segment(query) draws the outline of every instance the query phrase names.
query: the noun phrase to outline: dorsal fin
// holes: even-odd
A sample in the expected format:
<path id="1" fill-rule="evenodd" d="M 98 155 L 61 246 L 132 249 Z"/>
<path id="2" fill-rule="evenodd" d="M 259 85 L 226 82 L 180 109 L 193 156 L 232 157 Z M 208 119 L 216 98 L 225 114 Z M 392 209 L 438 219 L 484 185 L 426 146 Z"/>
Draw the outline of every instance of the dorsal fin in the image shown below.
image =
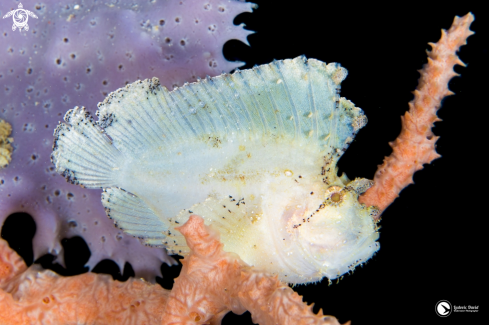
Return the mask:
<path id="1" fill-rule="evenodd" d="M 98 106 L 99 125 L 113 137 L 115 146 L 121 151 L 132 154 L 155 147 L 168 146 L 209 135 L 225 138 L 233 133 L 245 137 L 263 136 L 272 138 L 289 137 L 297 139 L 302 138 L 320 142 L 327 151 L 346 149 L 353 136 L 367 122 L 363 112 L 349 101 L 339 97 L 340 82 L 347 76 L 346 70 L 336 63 L 327 64 L 318 60 L 300 57 L 290 60 L 277 61 L 250 69 L 206 79 L 178 88 L 170 92 L 166 88 L 161 87 L 157 78 L 138 81 L 112 93 Z"/>

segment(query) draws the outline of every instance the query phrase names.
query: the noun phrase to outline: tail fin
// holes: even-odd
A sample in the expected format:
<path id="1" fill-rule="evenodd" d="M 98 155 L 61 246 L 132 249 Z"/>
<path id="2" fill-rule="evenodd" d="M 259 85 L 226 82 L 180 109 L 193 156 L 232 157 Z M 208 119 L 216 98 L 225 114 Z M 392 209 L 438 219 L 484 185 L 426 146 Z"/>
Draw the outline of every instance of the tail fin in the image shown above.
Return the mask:
<path id="1" fill-rule="evenodd" d="M 97 124 L 93 121 L 93 117 L 83 108 L 76 107 L 67 112 L 63 119 L 70 124 L 60 123 L 53 134 L 55 138 L 51 158 L 52 163 L 56 166 L 56 171 L 65 177 L 67 181 L 77 185 L 82 185 L 88 188 L 103 188 L 115 185 L 113 180 L 114 172 L 118 170 L 123 158 L 121 154 L 112 144 L 111 140 Z"/>

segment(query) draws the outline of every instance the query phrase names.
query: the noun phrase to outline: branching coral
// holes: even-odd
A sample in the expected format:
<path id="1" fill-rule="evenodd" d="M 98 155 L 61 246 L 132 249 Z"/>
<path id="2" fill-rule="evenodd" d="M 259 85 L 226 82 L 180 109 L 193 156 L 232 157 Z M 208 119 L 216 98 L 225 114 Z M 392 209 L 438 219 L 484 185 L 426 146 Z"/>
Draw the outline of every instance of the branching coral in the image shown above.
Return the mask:
<path id="1" fill-rule="evenodd" d="M 100 201 L 100 191 L 89 191 L 67 183 L 55 173 L 49 158 L 53 141 L 52 132 L 66 110 L 78 104 L 94 107 L 109 92 L 139 78 L 159 77 L 162 83 L 171 89 L 174 85 L 231 70 L 243 63 L 226 61 L 222 53 L 223 44 L 232 38 L 247 42 L 246 38 L 251 32 L 233 24 L 234 17 L 240 13 L 252 11 L 253 4 L 235 1 L 201 0 L 177 1 L 112 1 L 108 3 L 96 1 L 63 2 L 48 0 L 33 4 L 24 2 L 24 8 L 33 11 L 39 18 L 29 20 L 30 31 L 13 32 L 11 19 L 1 20 L 0 31 L 1 44 L 0 55 L 0 118 L 12 125 L 13 151 L 9 167 L 0 171 L 0 225 L 13 212 L 27 212 L 36 220 L 37 230 L 34 240 L 34 260 L 47 253 L 58 256 L 58 263 L 63 264 L 63 249 L 59 241 L 64 237 L 82 236 L 87 242 L 92 254 L 87 264 L 91 270 L 102 259 L 113 259 L 122 269 L 126 261 L 131 263 L 137 276 L 153 280 L 158 273 L 162 261 L 171 262 L 163 250 L 145 247 L 137 240 L 116 229 L 106 216 Z M 13 1 L 10 9 L 7 2 L 1 4 L 0 17 L 18 6 Z M 3 153 L 11 144 L 1 144 L 3 160 L 10 160 Z"/>
<path id="2" fill-rule="evenodd" d="M 435 149 L 435 144 L 438 139 L 431 130 L 435 121 L 441 121 L 437 118 L 436 111 L 440 108 L 443 97 L 454 94 L 448 88 L 448 83 L 452 77 L 458 75 L 452 70 L 455 64 L 466 66 L 455 54 L 461 46 L 466 44 L 466 39 L 474 33 L 468 28 L 475 18 L 470 13 L 463 17 L 456 17 L 449 31 L 442 30 L 442 37 L 437 44 L 430 43 L 432 51 L 428 51 L 428 62 L 420 72 L 419 85 L 414 92 L 415 98 L 409 104 L 409 110 L 402 119 L 402 130 L 396 141 L 389 143 L 394 152 L 385 159 L 383 164 L 379 166 L 374 178 L 374 186 L 369 189 L 360 197 L 359 201 L 370 206 L 377 206 L 382 211 L 393 202 L 401 190 L 413 182 L 412 177 L 415 172 L 423 168 L 422 164 L 427 164 L 440 156 Z"/>
<path id="3" fill-rule="evenodd" d="M 312 314 L 312 308 L 304 305 L 301 298 L 289 287 L 278 281 L 276 277 L 270 277 L 247 266 L 236 255 L 222 251 L 222 245 L 218 239 L 218 234 L 205 226 L 201 217 L 191 216 L 188 222 L 179 229 L 185 237 L 192 252 L 183 262 L 183 268 L 180 276 L 176 281 L 163 314 L 164 324 L 220 324 L 221 319 L 230 310 L 238 314 L 248 310 L 252 313 L 254 322 L 262 325 L 273 324 L 339 324 L 334 317 L 323 316 L 321 311 L 318 315 Z"/>
<path id="4" fill-rule="evenodd" d="M 42 270 L 38 264 L 27 268 L 18 255 L 9 248 L 5 241 L 0 240 L 0 324 L 9 324 L 79 324 L 158 324 L 163 308 L 168 297 L 169 292 L 159 286 L 151 285 L 143 280 L 137 279 L 132 279 L 126 282 L 113 281 L 110 276 L 88 273 L 73 277 L 62 277 L 49 270 Z"/>
<path id="5" fill-rule="evenodd" d="M 47 324 L 109 324 L 158 324 L 169 292 L 159 286 L 151 285 L 143 280 L 137 279 L 132 279 L 126 282 L 113 281 L 110 276 L 88 273 L 73 277 L 62 277 L 49 270 L 43 270 L 37 265 L 27 268 L 20 257 L 10 249 L 5 241 L 0 240 L 0 324 L 34 324 L 38 323 Z"/>
<path id="6" fill-rule="evenodd" d="M 38 322 L 44 324 L 113 324 L 219 324 L 223 316 L 231 310 L 239 315 L 248 309 L 253 313 L 253 321 L 263 325 L 272 324 L 339 324 L 335 318 L 312 313 L 312 307 L 304 305 L 301 298 L 290 288 L 273 277 L 260 273 L 249 267 L 233 254 L 224 252 L 217 233 L 205 226 L 202 218 L 193 215 L 180 229 L 187 239 L 192 252 L 183 262 L 184 266 L 171 293 L 156 285 L 151 285 L 142 280 L 132 279 L 124 283 L 111 280 L 109 276 L 90 273 L 72 277 L 63 278 L 50 271 L 40 271 L 37 266 L 27 268 L 16 253 L 12 251 L 4 241 L 0 239 L 0 302 L 2 309 L 0 320 L 1 324 L 30 324 Z"/>

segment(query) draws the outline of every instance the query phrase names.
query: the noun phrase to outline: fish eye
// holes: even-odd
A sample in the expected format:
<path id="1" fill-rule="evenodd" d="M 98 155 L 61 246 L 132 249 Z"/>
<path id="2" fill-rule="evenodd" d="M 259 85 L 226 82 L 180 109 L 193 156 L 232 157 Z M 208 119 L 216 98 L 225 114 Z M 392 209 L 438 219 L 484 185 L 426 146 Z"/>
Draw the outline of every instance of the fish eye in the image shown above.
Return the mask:
<path id="1" fill-rule="evenodd" d="M 339 186 L 331 186 L 326 190 L 325 197 L 325 204 L 327 204 L 337 206 L 343 201 L 343 195 L 342 190 L 344 189 Z"/>
<path id="2" fill-rule="evenodd" d="M 341 194 L 339 193 L 333 193 L 330 197 L 331 201 L 336 203 L 340 202 L 342 198 L 341 199 Z"/>

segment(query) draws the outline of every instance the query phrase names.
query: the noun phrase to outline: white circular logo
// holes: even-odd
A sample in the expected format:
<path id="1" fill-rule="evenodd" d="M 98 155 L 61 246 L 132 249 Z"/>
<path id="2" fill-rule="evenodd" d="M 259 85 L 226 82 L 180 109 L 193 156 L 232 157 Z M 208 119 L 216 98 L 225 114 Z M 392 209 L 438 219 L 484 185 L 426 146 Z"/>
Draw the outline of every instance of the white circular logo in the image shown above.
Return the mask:
<path id="1" fill-rule="evenodd" d="M 446 300 L 440 300 L 435 306 L 435 311 L 438 316 L 442 317 L 446 317 L 450 315 L 452 311 L 452 306 L 450 302 Z"/>

